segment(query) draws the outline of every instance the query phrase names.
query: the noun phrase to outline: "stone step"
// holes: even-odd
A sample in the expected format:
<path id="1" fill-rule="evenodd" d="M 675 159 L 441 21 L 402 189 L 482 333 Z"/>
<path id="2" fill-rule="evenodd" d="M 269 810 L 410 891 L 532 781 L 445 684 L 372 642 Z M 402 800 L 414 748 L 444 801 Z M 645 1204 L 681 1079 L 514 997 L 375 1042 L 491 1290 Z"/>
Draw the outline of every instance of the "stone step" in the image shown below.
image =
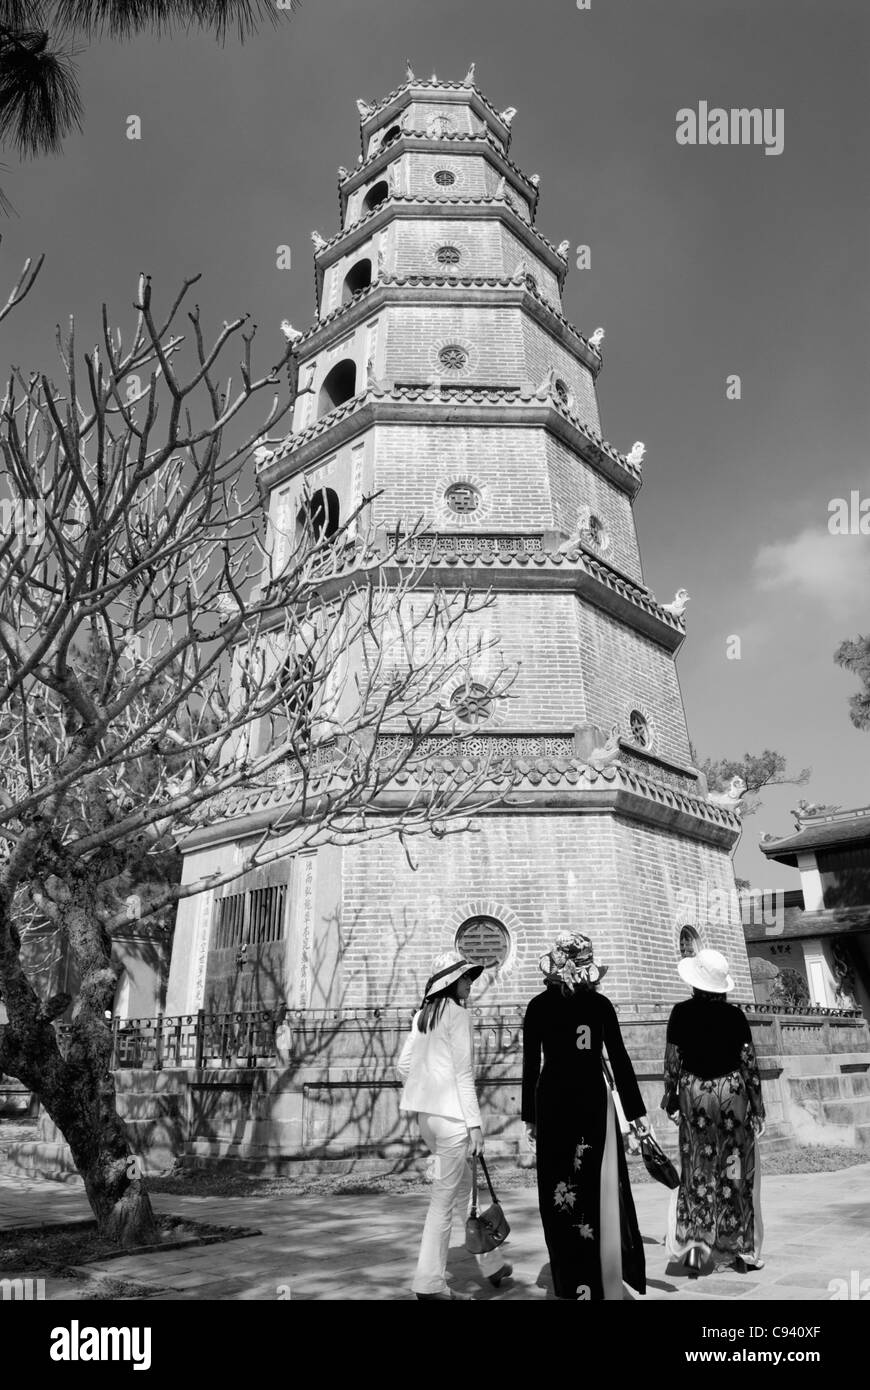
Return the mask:
<path id="1" fill-rule="evenodd" d="M 8 1171 L 21 1176 L 45 1178 L 55 1181 L 75 1181 L 80 1180 L 67 1146 L 61 1143 L 48 1143 L 41 1141 L 25 1141 L 10 1145 L 6 1152 L 6 1166 Z"/>
<path id="2" fill-rule="evenodd" d="M 856 1125 L 870 1122 L 870 1097 L 854 1097 L 838 1100 L 822 1100 L 819 1104 L 824 1120 L 833 1125 Z"/>
<path id="3" fill-rule="evenodd" d="M 804 1096 L 821 1100 L 832 1100 L 870 1097 L 870 1073 L 843 1073 L 835 1075 L 827 1074 L 817 1076 L 805 1075 L 787 1078 L 792 1096 L 797 1099 Z"/>
<path id="4" fill-rule="evenodd" d="M 841 1075 L 843 1066 L 866 1066 L 870 1071 L 870 1054 L 866 1051 L 859 1052 L 845 1052 L 790 1054 L 782 1059 L 785 1074 L 789 1077 L 800 1075 Z"/>
<path id="5" fill-rule="evenodd" d="M 179 1094 L 126 1092 L 118 1096 L 116 1107 L 118 1115 L 126 1122 L 141 1120 L 142 1121 L 165 1119 L 179 1120 L 186 1112 L 185 1097 Z"/>
<path id="6" fill-rule="evenodd" d="M 116 1092 L 119 1096 L 127 1093 L 150 1094 L 158 1092 L 181 1092 L 189 1075 L 194 1075 L 184 1071 L 141 1068 L 121 1068 L 113 1072 Z"/>

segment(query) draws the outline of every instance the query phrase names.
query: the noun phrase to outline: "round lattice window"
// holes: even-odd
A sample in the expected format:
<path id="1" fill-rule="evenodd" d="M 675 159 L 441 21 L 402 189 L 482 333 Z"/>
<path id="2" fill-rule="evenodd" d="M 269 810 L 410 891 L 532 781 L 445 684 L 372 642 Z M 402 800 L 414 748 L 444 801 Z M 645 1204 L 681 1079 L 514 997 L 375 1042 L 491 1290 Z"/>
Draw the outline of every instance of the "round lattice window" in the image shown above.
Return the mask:
<path id="1" fill-rule="evenodd" d="M 491 917 L 476 917 L 467 920 L 458 929 L 455 939 L 456 948 L 463 958 L 476 965 L 481 965 L 488 969 L 494 969 L 504 964 L 510 951 L 510 939 L 508 931 L 500 921 Z"/>
<path id="2" fill-rule="evenodd" d="M 632 710 L 630 716 L 630 731 L 632 739 L 641 747 L 645 747 L 649 746 L 651 736 L 648 722 L 641 712 L 637 710 Z"/>
<path id="3" fill-rule="evenodd" d="M 437 114 L 430 117 L 427 123 L 427 130 L 430 136 L 436 137 L 450 133 L 453 129 L 454 124 L 451 118 L 442 114 Z"/>
<path id="4" fill-rule="evenodd" d="M 468 354 L 465 349 L 456 344 L 451 344 L 444 347 L 439 351 L 438 358 L 440 365 L 448 371 L 459 371 L 464 369 L 468 362 Z"/>
<path id="5" fill-rule="evenodd" d="M 454 246 L 450 245 L 446 245 L 439 248 L 436 254 L 436 258 L 439 263 L 443 265 L 454 265 L 459 263 L 461 259 L 461 252 Z"/>
<path id="6" fill-rule="evenodd" d="M 697 954 L 701 946 L 700 938 L 698 932 L 691 926 L 686 925 L 681 928 L 679 939 L 679 949 L 681 958 L 687 958 Z"/>
<path id="7" fill-rule="evenodd" d="M 445 492 L 445 499 L 450 510 L 456 513 L 465 514 L 476 511 L 480 506 L 481 494 L 472 484 L 459 482 L 451 485 Z"/>
<path id="8" fill-rule="evenodd" d="M 453 185 L 456 180 L 455 174 L 449 170 L 442 169 L 435 172 L 434 177 L 436 184 L 444 187 Z"/>
<path id="9" fill-rule="evenodd" d="M 474 682 L 461 684 L 453 693 L 450 700 L 451 709 L 458 720 L 469 725 L 476 725 L 485 721 L 491 716 L 493 703 L 487 688 Z"/>

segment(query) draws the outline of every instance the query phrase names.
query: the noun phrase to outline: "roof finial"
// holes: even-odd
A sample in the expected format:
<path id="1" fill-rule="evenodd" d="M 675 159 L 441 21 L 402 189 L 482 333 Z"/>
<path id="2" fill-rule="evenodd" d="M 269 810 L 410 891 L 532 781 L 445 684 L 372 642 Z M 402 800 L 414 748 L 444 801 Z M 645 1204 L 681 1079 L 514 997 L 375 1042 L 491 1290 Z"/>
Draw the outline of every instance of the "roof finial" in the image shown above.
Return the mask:
<path id="1" fill-rule="evenodd" d="M 674 600 L 670 603 L 661 605 L 662 609 L 670 613 L 675 616 L 680 617 L 685 613 L 686 605 L 690 600 L 690 596 L 684 588 L 679 588 L 676 592 Z"/>
<path id="2" fill-rule="evenodd" d="M 356 104 L 360 115 L 363 120 L 366 120 L 372 113 L 375 109 L 375 105 L 362 99 L 357 99 Z"/>
<path id="3" fill-rule="evenodd" d="M 475 64 L 473 61 L 464 79 L 463 85 L 468 86 L 473 85 L 475 78 Z"/>
<path id="4" fill-rule="evenodd" d="M 633 445 L 629 453 L 625 456 L 628 463 L 641 466 L 646 450 L 646 445 L 641 441 L 636 441 Z"/>
<path id="5" fill-rule="evenodd" d="M 410 60 L 406 59 L 406 80 L 413 83 L 416 79 L 411 65 Z"/>
<path id="6" fill-rule="evenodd" d="M 517 113 L 517 108 L 509 107 L 500 113 L 500 120 L 509 128 Z"/>

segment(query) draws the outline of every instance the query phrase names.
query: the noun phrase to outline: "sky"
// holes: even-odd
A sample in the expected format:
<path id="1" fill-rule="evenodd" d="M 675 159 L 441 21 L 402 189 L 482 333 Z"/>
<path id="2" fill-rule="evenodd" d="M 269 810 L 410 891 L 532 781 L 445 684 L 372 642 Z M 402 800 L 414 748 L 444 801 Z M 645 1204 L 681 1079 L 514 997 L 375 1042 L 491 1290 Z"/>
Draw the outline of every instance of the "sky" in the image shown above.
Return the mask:
<path id="1" fill-rule="evenodd" d="M 403 82 L 407 58 L 418 73 L 460 80 L 475 59 L 477 84 L 497 108 L 517 107 L 511 157 L 542 180 L 537 224 L 549 241 L 590 246 L 590 268 L 569 273 L 563 311 L 581 331 L 607 330 L 599 388 L 604 436 L 625 452 L 639 438 L 648 446 L 636 512 L 646 582 L 663 602 L 688 589 L 687 638 L 677 662 L 691 737 L 701 759 L 778 749 L 792 768 L 812 767 L 808 786 L 772 789 L 747 824 L 734 861 L 738 874 L 760 887 L 796 887 L 796 871 L 767 863 L 758 848 L 759 833 L 787 834 L 797 798 L 852 807 L 870 803 L 870 733 L 853 729 L 847 707 L 858 682 L 832 662 L 839 641 L 870 631 L 870 538 L 829 533 L 829 507 L 834 498 L 870 498 L 867 261 L 870 214 L 866 148 L 870 12 L 862 0 L 595 0 L 582 12 L 573 0 L 441 0 L 434 6 L 418 0 L 306 0 L 302 10 L 241 46 L 200 35 L 85 46 L 77 56 L 86 117 L 59 157 L 20 164 L 8 149 L 1 185 L 19 214 L 2 222 L 0 286 L 11 285 L 25 256 L 46 253 L 46 263 L 31 296 L 0 328 L 0 366 L 52 367 L 55 324 L 75 314 L 81 344 L 95 340 L 104 300 L 114 321 L 130 323 L 137 275 L 150 272 L 158 301 L 201 270 L 197 297 L 208 325 L 247 311 L 260 326 L 265 356 L 281 348 L 280 319 L 305 327 L 314 315 L 310 230 L 337 231 L 336 167 L 355 164 L 360 149 L 356 97 L 378 100 Z M 782 109 L 783 148 L 677 144 L 677 111 L 707 106 Z M 276 246 L 292 247 L 291 269 L 277 269 Z M 741 399 L 726 399 L 726 377 L 740 375 Z M 130 115 L 141 117 L 142 139 L 126 139 Z M 740 658 L 728 659 L 733 637 L 740 638 Z"/>

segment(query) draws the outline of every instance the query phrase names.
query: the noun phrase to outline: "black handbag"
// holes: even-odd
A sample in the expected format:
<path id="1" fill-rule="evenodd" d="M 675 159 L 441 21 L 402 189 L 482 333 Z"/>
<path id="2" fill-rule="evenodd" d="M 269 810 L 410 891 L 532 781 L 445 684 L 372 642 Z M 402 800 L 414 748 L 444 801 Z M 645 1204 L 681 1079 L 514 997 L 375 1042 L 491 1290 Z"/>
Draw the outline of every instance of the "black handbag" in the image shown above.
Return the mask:
<path id="1" fill-rule="evenodd" d="M 654 1179 L 670 1189 L 676 1189 L 680 1183 L 680 1178 L 675 1167 L 652 1135 L 642 1135 L 639 1140 L 642 1158 L 647 1171 Z"/>
<path id="2" fill-rule="evenodd" d="M 642 1158 L 647 1171 L 654 1179 L 670 1189 L 675 1189 L 680 1185 L 680 1178 L 675 1167 L 656 1141 L 653 1134 L 638 1136 Z M 612 1091 L 616 1090 L 613 1078 L 607 1061 L 602 1054 L 602 1065 L 606 1079 Z"/>
<path id="3" fill-rule="evenodd" d="M 465 1246 L 470 1253 L 478 1255 L 490 1252 L 502 1244 L 510 1232 L 510 1227 L 494 1191 L 485 1161 L 481 1154 L 472 1158 L 472 1204 L 465 1228 Z M 484 1213 L 478 1211 L 478 1177 L 477 1162 L 478 1158 L 483 1171 L 492 1201 L 491 1205 Z"/>

